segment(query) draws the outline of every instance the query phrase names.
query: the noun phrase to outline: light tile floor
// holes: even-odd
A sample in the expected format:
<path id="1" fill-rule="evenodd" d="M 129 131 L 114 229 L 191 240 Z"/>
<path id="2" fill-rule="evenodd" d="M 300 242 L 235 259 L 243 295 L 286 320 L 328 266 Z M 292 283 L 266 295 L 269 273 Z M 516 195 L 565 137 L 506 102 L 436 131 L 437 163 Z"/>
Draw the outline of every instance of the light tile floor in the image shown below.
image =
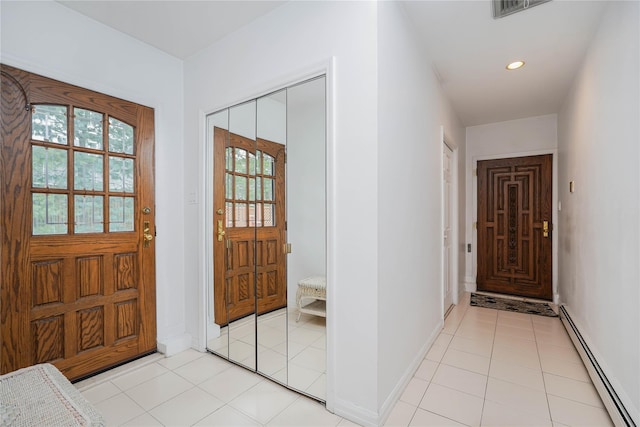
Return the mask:
<path id="1" fill-rule="evenodd" d="M 322 404 L 278 385 L 260 376 L 211 354 L 188 350 L 177 355 L 166 358 L 159 354 L 152 355 L 75 384 L 85 397 L 97 407 L 105 417 L 108 426 L 300 426 L 306 425 L 327 426 L 351 426 L 355 424 L 328 412 Z"/>
<path id="2" fill-rule="evenodd" d="M 304 313 L 298 318 L 297 309 L 287 315 L 286 308 L 257 317 L 258 351 L 258 370 L 280 382 L 322 400 L 326 400 L 326 318 Z M 251 369 L 255 369 L 255 347 L 256 338 L 255 318 L 251 316 L 233 322 L 230 329 L 226 327 L 222 328 L 220 336 L 209 340 L 207 347 L 213 352 L 229 358 Z"/>
<path id="3" fill-rule="evenodd" d="M 556 427 L 613 426 L 579 356 L 559 319 L 469 306 L 469 293 L 464 300 L 450 312 L 445 321 L 445 326 L 389 416 L 385 426 L 551 426 Z"/>
<path id="4" fill-rule="evenodd" d="M 588 426 L 607 426 L 612 425 L 577 353 L 559 319 L 513 313 L 469 306 L 468 293 L 462 302 L 451 311 L 445 322 L 445 326 L 392 411 L 385 426 Z M 326 411 L 324 406 L 212 355 L 189 350 L 168 358 L 155 354 L 76 384 L 79 389 L 104 415 L 109 426 L 355 426 L 350 422 Z"/>

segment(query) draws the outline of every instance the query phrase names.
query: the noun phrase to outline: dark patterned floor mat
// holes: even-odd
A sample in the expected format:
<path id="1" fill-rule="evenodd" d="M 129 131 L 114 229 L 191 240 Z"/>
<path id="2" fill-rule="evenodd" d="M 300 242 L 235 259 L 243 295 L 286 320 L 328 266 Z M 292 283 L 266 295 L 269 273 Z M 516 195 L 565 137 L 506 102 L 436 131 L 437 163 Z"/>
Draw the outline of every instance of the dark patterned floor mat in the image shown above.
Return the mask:
<path id="1" fill-rule="evenodd" d="M 556 317 L 558 316 L 547 303 L 541 303 L 524 301 L 501 298 L 479 294 L 471 293 L 470 305 L 514 312 L 539 315 L 551 317 Z"/>

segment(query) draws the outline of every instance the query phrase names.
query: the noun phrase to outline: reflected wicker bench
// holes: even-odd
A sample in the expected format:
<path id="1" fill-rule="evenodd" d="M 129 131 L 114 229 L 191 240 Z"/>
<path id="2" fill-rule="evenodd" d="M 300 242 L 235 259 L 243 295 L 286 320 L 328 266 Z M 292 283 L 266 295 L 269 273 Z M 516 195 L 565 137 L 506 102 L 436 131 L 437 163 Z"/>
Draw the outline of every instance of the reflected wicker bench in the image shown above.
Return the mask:
<path id="1" fill-rule="evenodd" d="M 299 321 L 302 313 L 314 315 L 322 317 L 326 317 L 326 276 L 312 276 L 299 280 L 296 295 L 296 302 L 298 310 L 298 315 L 296 321 Z"/>

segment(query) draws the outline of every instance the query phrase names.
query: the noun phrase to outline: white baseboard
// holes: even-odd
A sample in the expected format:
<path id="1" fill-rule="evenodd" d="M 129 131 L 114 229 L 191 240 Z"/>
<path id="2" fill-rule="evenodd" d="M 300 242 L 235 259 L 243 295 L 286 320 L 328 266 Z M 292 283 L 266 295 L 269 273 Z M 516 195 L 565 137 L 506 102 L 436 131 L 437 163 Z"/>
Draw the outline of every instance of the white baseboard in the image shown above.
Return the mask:
<path id="1" fill-rule="evenodd" d="M 334 399 L 334 414 L 342 417 L 364 427 L 378 427 L 378 414 L 365 408 L 359 407 L 348 401 L 344 401 L 338 398 Z"/>
<path id="2" fill-rule="evenodd" d="M 475 277 L 471 277 L 467 276 L 464 280 L 466 281 L 464 283 L 466 292 L 476 292 L 477 290 L 477 286 Z"/>
<path id="3" fill-rule="evenodd" d="M 167 338 L 157 341 L 157 348 L 159 352 L 163 353 L 167 357 L 174 355 L 188 349 L 192 347 L 192 338 L 190 334 L 185 333 L 181 335 Z"/>
<path id="4" fill-rule="evenodd" d="M 429 350 L 441 332 L 444 327 L 444 322 L 440 321 L 420 350 L 394 388 L 385 401 L 380 409 L 380 413 L 378 419 L 379 425 L 384 425 L 395 405 L 398 401 L 417 370 L 420 366 Z"/>
<path id="5" fill-rule="evenodd" d="M 217 324 L 211 322 L 207 324 L 207 332 L 206 330 L 207 337 L 207 341 L 211 340 L 212 339 L 220 337 L 220 326 Z"/>
<path id="6" fill-rule="evenodd" d="M 585 334 L 576 320 L 569 307 L 562 305 L 560 309 L 560 318 L 583 362 L 593 383 L 605 406 L 605 407 L 616 427 L 634 427 L 640 423 L 640 415 L 639 410 L 625 392 L 589 337 Z"/>

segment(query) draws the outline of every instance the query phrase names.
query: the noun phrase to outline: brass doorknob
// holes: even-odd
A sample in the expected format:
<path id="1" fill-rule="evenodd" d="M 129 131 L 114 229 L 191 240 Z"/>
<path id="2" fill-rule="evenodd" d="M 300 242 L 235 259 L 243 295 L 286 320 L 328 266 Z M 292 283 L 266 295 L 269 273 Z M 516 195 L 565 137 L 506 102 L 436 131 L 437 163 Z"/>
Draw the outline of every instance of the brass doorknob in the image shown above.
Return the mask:
<path id="1" fill-rule="evenodd" d="M 144 240 L 148 242 L 152 241 L 153 239 L 153 235 L 148 233 L 144 233 L 143 236 Z"/>

